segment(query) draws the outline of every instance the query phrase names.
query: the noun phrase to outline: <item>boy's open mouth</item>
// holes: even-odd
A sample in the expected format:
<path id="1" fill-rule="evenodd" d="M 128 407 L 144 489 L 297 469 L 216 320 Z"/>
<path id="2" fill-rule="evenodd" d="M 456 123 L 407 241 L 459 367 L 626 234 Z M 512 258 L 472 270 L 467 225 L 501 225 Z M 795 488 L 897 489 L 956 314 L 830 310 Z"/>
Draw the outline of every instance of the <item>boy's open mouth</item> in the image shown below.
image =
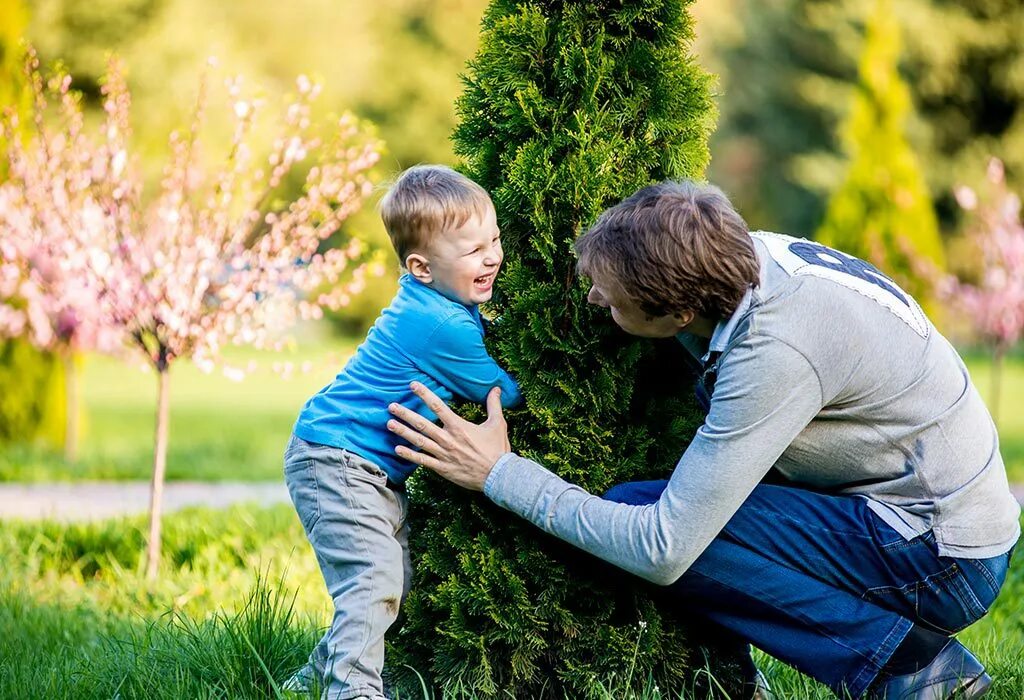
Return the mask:
<path id="1" fill-rule="evenodd" d="M 493 282 L 496 273 L 492 272 L 474 279 L 474 284 L 479 287 L 489 287 Z"/>

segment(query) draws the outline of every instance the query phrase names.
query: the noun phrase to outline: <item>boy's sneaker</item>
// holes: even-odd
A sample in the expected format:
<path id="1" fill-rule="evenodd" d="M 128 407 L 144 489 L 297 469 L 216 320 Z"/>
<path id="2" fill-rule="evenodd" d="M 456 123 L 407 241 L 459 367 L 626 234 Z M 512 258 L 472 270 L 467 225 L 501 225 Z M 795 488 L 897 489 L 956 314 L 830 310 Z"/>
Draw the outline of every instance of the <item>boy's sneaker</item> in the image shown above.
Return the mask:
<path id="1" fill-rule="evenodd" d="M 280 689 L 285 692 L 303 695 L 308 695 L 314 691 L 319 685 L 320 681 L 319 674 L 312 664 L 307 663 L 281 685 Z M 384 688 L 384 696 L 385 700 L 391 700 L 393 692 L 389 682 L 385 679 Z M 361 696 L 353 700 L 373 700 L 366 696 Z"/>
<path id="2" fill-rule="evenodd" d="M 319 675 L 312 664 L 308 663 L 297 671 L 281 685 L 281 690 L 293 693 L 303 693 L 308 694 L 313 691 L 319 683 Z"/>

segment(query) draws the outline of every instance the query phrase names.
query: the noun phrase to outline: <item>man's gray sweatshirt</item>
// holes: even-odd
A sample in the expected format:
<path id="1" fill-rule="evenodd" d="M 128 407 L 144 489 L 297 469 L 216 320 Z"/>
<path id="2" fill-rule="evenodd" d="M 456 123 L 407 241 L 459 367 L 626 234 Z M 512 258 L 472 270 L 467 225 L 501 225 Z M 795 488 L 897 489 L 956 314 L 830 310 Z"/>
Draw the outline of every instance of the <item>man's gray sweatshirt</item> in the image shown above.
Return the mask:
<path id="1" fill-rule="evenodd" d="M 717 325 L 710 343 L 682 332 L 678 339 L 696 356 L 717 363 L 717 377 L 708 415 L 677 464 L 658 503 L 635 507 L 603 500 L 557 477 L 540 465 L 509 452 L 498 460 L 487 479 L 484 493 L 496 503 L 579 548 L 655 583 L 668 584 L 682 576 L 773 466 L 796 485 L 869 500 L 870 509 L 908 540 L 932 529 L 941 556 L 987 558 L 1007 552 L 1018 539 L 1020 508 L 1010 492 L 994 424 L 956 351 L 923 314 L 916 301 L 868 264 L 806 240 L 759 232 L 752 235 L 761 266 L 759 285 L 749 291 L 734 314 Z"/>

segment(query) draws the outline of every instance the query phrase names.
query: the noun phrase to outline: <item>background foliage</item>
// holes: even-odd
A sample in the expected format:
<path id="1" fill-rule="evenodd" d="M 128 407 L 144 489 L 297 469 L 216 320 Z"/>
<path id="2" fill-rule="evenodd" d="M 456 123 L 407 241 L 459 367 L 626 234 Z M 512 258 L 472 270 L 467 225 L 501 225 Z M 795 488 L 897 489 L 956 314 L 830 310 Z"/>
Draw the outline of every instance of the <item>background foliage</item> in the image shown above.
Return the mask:
<path id="1" fill-rule="evenodd" d="M 936 218 L 918 159 L 905 138 L 905 127 L 911 111 L 908 87 L 897 70 L 901 44 L 900 26 L 893 16 L 892 0 L 872 0 L 873 8 L 868 21 L 866 40 L 859 64 L 859 78 L 851 111 L 842 126 L 841 133 L 849 160 L 841 183 L 828 202 L 826 217 L 815 237 L 822 243 L 872 263 L 892 277 L 924 307 L 930 318 L 937 320 L 938 307 L 933 303 L 932 281 L 927 272 L 944 267 L 944 253 Z"/>
<path id="2" fill-rule="evenodd" d="M 729 190 L 753 226 L 800 235 L 815 231 L 822 220 L 827 196 L 841 182 L 842 162 L 837 126 L 851 108 L 866 19 L 871 3 L 864 0 L 727 0 L 721 3 L 702 2 L 704 26 L 715 25 L 715 33 L 706 33 L 699 50 L 720 72 L 722 117 L 711 147 L 715 157 L 708 177 Z M 981 183 L 989 156 L 1005 158 L 1012 183 L 1020 183 L 1024 167 L 1024 4 L 1018 0 L 895 0 L 893 7 L 906 41 L 901 63 L 919 119 L 908 125 L 910 141 L 923 163 L 931 195 L 947 228 L 955 222 L 957 209 L 950 192 L 956 183 Z"/>

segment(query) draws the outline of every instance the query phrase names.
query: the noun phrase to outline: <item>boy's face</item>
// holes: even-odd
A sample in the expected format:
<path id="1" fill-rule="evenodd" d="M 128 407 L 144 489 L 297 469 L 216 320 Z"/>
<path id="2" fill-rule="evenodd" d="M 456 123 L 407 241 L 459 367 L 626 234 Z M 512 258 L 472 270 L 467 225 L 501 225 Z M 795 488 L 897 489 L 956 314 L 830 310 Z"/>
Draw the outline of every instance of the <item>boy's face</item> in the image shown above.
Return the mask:
<path id="1" fill-rule="evenodd" d="M 422 253 L 410 255 L 406 265 L 414 276 L 451 299 L 466 305 L 480 304 L 490 300 L 496 276 L 503 260 L 503 253 L 494 208 L 489 206 L 484 218 L 474 215 L 461 227 L 440 234 L 426 246 Z"/>
<path id="2" fill-rule="evenodd" d="M 672 337 L 685 328 L 693 318 L 692 313 L 685 316 L 670 315 L 655 317 L 642 310 L 637 303 L 628 297 L 617 280 L 609 275 L 595 272 L 591 276 L 592 285 L 588 295 L 588 302 L 609 309 L 613 319 L 618 326 L 631 335 L 650 338 L 663 338 Z"/>

